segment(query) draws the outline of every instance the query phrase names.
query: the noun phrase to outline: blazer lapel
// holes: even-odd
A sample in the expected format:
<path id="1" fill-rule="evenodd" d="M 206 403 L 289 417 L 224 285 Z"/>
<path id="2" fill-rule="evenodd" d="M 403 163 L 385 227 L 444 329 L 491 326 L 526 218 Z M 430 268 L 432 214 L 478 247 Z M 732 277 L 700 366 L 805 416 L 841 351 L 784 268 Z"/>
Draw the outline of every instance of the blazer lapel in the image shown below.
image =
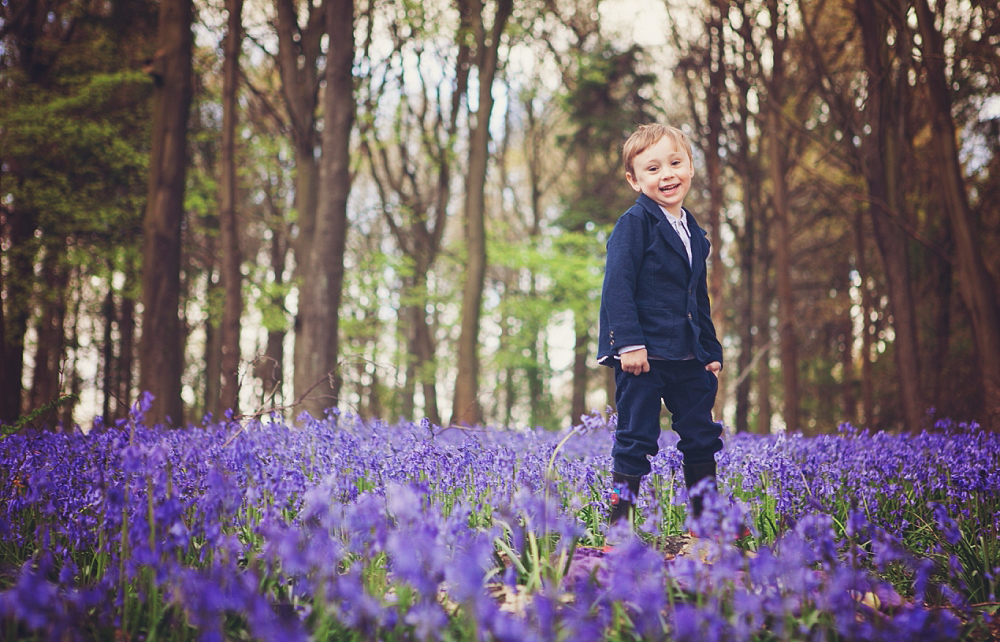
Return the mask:
<path id="1" fill-rule="evenodd" d="M 666 216 L 656 203 L 649 198 L 644 194 L 640 194 L 637 200 L 644 208 L 647 212 L 653 216 L 656 221 L 656 228 L 669 247 L 673 248 L 684 261 L 687 265 L 688 257 L 687 252 L 680 238 L 669 221 L 666 220 Z M 692 247 L 692 257 L 694 256 Z"/>

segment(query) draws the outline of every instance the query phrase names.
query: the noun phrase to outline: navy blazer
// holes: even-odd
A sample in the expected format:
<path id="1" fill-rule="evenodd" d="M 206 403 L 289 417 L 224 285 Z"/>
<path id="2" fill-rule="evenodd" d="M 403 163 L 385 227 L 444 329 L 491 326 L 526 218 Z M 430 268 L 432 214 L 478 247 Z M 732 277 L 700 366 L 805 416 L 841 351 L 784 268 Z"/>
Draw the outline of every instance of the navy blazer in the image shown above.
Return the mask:
<path id="1" fill-rule="evenodd" d="M 706 260 L 711 247 L 705 232 L 685 208 L 686 221 L 691 234 L 692 256 L 690 266 L 683 243 L 657 204 L 644 194 L 640 194 L 635 204 L 619 218 L 607 243 L 607 257 L 600 312 L 598 360 L 606 365 L 613 365 L 612 358 L 622 346 L 645 345 L 650 358 L 680 360 L 691 354 L 702 363 L 723 362 L 722 351 L 712 319 L 707 287 Z"/>

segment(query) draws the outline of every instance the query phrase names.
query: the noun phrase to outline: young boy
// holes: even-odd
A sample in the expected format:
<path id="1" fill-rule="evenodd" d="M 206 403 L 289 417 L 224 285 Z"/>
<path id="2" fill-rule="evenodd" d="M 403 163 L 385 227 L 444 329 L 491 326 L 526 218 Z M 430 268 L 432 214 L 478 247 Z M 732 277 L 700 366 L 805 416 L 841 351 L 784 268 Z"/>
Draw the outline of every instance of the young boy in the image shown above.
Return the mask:
<path id="1" fill-rule="evenodd" d="M 685 133 L 673 127 L 653 124 L 640 126 L 624 143 L 622 155 L 628 184 L 639 194 L 636 203 L 620 217 L 607 244 L 606 268 L 600 309 L 599 362 L 615 369 L 618 422 L 613 451 L 612 525 L 632 512 L 642 476 L 650 473 L 650 460 L 658 451 L 661 399 L 671 413 L 673 430 L 679 434 L 678 448 L 682 454 L 685 482 L 689 490 L 705 477 L 713 487 L 716 470 L 714 454 L 722 449 L 721 424 L 713 421 L 712 414 L 723 357 L 712 319 L 707 289 L 706 262 L 710 249 L 706 234 L 683 205 L 694 174 L 691 144 Z M 699 496 L 691 500 L 692 515 L 697 517 L 703 507 Z"/>

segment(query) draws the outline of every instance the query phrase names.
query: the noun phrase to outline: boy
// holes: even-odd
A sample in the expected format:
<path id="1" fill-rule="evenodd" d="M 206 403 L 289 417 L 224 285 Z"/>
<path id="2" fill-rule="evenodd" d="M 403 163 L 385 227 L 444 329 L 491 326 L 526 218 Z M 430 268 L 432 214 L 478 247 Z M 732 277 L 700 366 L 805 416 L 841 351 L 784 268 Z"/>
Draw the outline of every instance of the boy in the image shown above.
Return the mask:
<path id="1" fill-rule="evenodd" d="M 672 415 L 672 428 L 681 436 L 677 446 L 683 456 L 684 479 L 689 492 L 700 480 L 711 478 L 707 484 L 713 487 L 716 470 L 714 454 L 722 449 L 721 425 L 711 419 L 718 386 L 717 374 L 722 368 L 722 351 L 712 320 L 707 290 L 706 261 L 711 246 L 693 216 L 682 206 L 694 174 L 691 145 L 686 135 L 674 127 L 654 124 L 640 126 L 625 142 L 622 153 L 628 184 L 639 194 L 635 205 L 620 217 L 608 241 L 606 267 L 600 311 L 599 362 L 615 369 L 618 422 L 613 450 L 612 524 L 631 514 L 641 478 L 650 472 L 650 461 L 657 451 L 661 399 Z M 691 498 L 692 516 L 697 517 L 703 508 L 700 496 Z"/>

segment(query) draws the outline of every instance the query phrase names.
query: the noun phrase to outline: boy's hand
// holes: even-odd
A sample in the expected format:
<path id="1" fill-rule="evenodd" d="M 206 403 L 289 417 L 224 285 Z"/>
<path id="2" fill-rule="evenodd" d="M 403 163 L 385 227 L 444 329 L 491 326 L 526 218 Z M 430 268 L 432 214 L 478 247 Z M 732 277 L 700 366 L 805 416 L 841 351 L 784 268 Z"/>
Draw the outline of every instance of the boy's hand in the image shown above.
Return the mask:
<path id="1" fill-rule="evenodd" d="M 644 348 L 636 350 L 630 351 L 620 355 L 621 365 L 623 371 L 633 374 L 638 375 L 645 372 L 649 372 L 650 368 L 647 357 L 647 350 Z"/>
<path id="2" fill-rule="evenodd" d="M 718 377 L 718 373 L 721 371 L 722 367 L 721 363 L 717 361 L 713 361 L 706 365 L 705 368 L 706 370 L 711 372 Z"/>

